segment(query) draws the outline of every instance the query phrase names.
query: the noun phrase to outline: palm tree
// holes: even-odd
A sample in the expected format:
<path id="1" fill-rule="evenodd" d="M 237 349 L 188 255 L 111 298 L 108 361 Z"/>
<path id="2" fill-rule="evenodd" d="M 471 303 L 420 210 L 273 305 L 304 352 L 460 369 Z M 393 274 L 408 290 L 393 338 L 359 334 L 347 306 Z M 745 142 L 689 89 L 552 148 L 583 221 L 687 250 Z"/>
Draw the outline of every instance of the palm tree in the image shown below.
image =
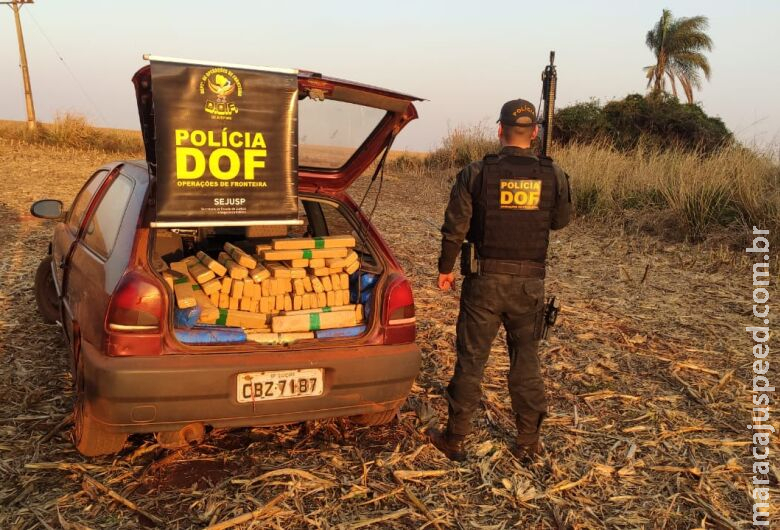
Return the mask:
<path id="1" fill-rule="evenodd" d="M 704 16 L 674 18 L 670 10 L 664 9 L 661 18 L 647 34 L 646 43 L 656 57 L 656 63 L 644 68 L 648 82 L 648 88 L 653 87 L 653 93 L 666 92 L 666 79 L 670 81 L 672 94 L 677 97 L 677 82 L 678 80 L 689 103 L 693 103 L 693 89 L 701 89 L 701 73 L 708 81 L 710 77 L 710 64 L 703 51 L 712 51 L 712 39 L 705 32 L 708 28 L 708 18 Z"/>

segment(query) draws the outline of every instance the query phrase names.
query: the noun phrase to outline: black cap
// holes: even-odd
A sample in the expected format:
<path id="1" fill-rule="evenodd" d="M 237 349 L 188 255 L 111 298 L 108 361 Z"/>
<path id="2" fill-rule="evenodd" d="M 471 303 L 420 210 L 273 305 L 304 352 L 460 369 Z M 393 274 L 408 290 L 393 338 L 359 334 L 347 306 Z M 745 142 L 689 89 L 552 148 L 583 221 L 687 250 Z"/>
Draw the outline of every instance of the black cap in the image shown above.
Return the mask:
<path id="1" fill-rule="evenodd" d="M 536 125 L 536 113 L 535 106 L 529 101 L 522 99 L 515 99 L 507 102 L 502 106 L 498 122 L 510 126 L 515 126 L 528 127 Z"/>

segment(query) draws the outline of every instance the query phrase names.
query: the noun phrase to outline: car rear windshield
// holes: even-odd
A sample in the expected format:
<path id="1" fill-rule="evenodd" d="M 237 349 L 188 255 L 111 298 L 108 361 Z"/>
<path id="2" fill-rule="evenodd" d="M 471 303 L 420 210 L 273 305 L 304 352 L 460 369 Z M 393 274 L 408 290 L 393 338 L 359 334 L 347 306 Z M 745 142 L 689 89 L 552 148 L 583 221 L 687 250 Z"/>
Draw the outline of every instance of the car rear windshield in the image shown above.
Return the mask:
<path id="1" fill-rule="evenodd" d="M 375 108 L 330 99 L 316 100 L 307 97 L 299 102 L 299 165 L 305 167 L 337 169 L 343 166 L 363 143 L 384 117 L 387 111 Z"/>

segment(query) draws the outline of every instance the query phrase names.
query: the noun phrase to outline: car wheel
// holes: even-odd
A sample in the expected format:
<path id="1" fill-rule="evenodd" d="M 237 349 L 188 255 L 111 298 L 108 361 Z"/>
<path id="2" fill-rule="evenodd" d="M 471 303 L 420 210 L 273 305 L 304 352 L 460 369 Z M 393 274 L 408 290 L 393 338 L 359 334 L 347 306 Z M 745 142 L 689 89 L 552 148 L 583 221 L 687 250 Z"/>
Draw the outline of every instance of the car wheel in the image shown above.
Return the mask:
<path id="1" fill-rule="evenodd" d="M 72 432 L 73 444 L 83 456 L 92 457 L 118 453 L 123 447 L 127 438 L 127 434 L 109 432 L 89 414 L 86 404 L 83 377 L 83 367 L 79 361 L 76 384 L 76 399 L 74 404 L 73 419 L 74 426 Z"/>
<path id="2" fill-rule="evenodd" d="M 372 413 L 355 416 L 350 417 L 350 421 L 361 426 L 374 426 L 383 425 L 389 423 L 398 415 L 399 407 L 390 410 L 374 413 Z"/>
<path id="3" fill-rule="evenodd" d="M 39 312 L 46 323 L 56 323 L 60 318 L 60 311 L 59 300 L 54 282 L 54 279 L 51 266 L 52 262 L 52 257 L 47 255 L 40 263 L 36 272 L 34 284 L 35 298 Z"/>

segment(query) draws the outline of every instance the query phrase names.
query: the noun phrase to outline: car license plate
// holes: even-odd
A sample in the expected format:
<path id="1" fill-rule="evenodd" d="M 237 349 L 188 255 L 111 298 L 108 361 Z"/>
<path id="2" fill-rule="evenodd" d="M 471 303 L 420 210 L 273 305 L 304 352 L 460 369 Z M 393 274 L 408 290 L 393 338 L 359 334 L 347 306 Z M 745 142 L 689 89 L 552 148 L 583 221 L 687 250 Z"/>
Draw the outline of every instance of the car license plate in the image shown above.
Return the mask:
<path id="1" fill-rule="evenodd" d="M 306 369 L 241 373 L 237 376 L 237 399 L 239 403 L 259 402 L 273 400 L 317 396 L 323 393 L 323 369 Z"/>

